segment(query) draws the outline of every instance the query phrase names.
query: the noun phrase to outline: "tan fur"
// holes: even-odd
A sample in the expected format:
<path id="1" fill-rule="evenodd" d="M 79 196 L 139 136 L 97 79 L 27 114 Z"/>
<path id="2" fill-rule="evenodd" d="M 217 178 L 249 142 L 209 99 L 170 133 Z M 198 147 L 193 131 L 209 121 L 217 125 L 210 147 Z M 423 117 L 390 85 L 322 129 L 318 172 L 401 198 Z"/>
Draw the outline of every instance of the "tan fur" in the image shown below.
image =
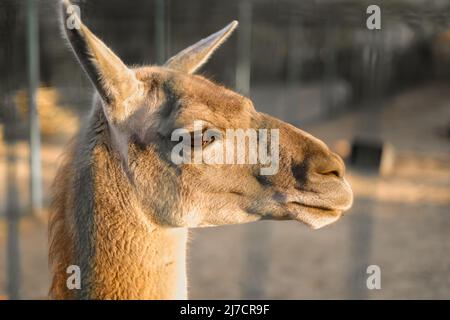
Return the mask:
<path id="1" fill-rule="evenodd" d="M 49 232 L 50 251 L 53 279 L 50 296 L 59 299 L 163 299 L 187 297 L 185 264 L 187 228 L 251 222 L 263 219 L 292 219 L 300 221 L 314 228 L 319 228 L 336 221 L 352 202 L 352 192 L 344 177 L 344 165 L 341 159 L 330 151 L 324 143 L 291 125 L 256 111 L 249 99 L 190 72 L 198 68 L 233 30 L 226 28 L 175 56 L 164 67 L 150 66 L 126 70 L 124 76 L 112 63 L 118 59 L 99 39 L 82 40 L 94 36 L 85 26 L 79 30 L 67 30 L 68 36 L 75 53 L 99 92 L 92 114 L 73 143 L 55 180 Z M 211 128 L 221 131 L 228 129 L 280 129 L 280 148 L 279 171 L 276 175 L 263 176 L 259 174 L 260 164 L 226 165 L 186 164 L 176 165 L 169 158 L 174 144 L 170 139 L 171 133 L 178 128 L 190 129 L 195 120 L 201 120 Z M 68 265 L 79 265 L 82 272 L 82 289 L 69 291 L 66 286 Z M 112 79 L 130 79 L 135 90 L 124 90 L 131 87 L 124 84 L 117 85 Z M 207 145 L 203 151 L 209 153 L 212 146 Z"/>
<path id="2" fill-rule="evenodd" d="M 74 254 L 72 233 L 70 225 L 73 212 L 72 206 L 74 193 L 71 189 L 73 174 L 73 166 L 71 162 L 73 156 L 69 150 L 62 166 L 61 165 L 55 178 L 52 188 L 54 192 L 52 204 L 50 209 L 49 226 L 49 261 L 52 268 L 53 279 L 50 291 L 53 298 L 72 298 L 72 293 L 67 289 L 66 282 L 67 275 L 66 272 L 67 267 L 72 264 Z"/>

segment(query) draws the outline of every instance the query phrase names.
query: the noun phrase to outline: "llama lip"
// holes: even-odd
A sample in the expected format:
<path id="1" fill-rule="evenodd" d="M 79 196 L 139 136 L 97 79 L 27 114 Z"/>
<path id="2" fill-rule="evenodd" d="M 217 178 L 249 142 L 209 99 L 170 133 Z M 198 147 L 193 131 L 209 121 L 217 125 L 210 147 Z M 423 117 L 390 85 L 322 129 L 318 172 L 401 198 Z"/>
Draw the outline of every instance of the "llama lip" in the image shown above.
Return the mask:
<path id="1" fill-rule="evenodd" d="M 307 225 L 313 229 L 318 229 L 330 224 L 338 220 L 342 215 L 343 211 L 319 206 L 311 206 L 307 205 L 297 202 L 291 202 L 286 204 L 289 211 L 289 215 L 291 219 L 296 220 L 303 223 Z"/>
<path id="2" fill-rule="evenodd" d="M 318 205 L 311 205 L 296 201 L 291 201 L 293 202 L 289 202 L 288 205 L 296 205 L 310 209 L 312 209 L 324 211 L 331 211 L 333 212 L 342 211 L 338 208 L 334 208 L 326 206 Z"/>
<path id="3" fill-rule="evenodd" d="M 353 200 L 353 193 L 349 184 L 345 178 L 337 184 L 328 184 L 326 189 L 334 191 L 332 192 L 321 192 L 314 190 L 315 191 L 299 190 L 297 189 L 276 195 L 277 200 L 281 203 L 286 204 L 296 204 L 305 207 L 319 209 L 326 211 L 346 211 L 352 206 Z"/>
<path id="4" fill-rule="evenodd" d="M 314 192 L 309 192 L 305 191 L 301 192 L 298 191 L 294 192 L 290 192 L 282 194 L 278 194 L 274 197 L 280 203 L 284 205 L 288 205 L 297 206 L 319 210 L 326 211 L 344 211 L 348 210 L 351 206 L 353 201 L 353 195 L 350 188 L 349 190 L 344 190 L 333 196 L 327 194 L 323 194 Z"/>

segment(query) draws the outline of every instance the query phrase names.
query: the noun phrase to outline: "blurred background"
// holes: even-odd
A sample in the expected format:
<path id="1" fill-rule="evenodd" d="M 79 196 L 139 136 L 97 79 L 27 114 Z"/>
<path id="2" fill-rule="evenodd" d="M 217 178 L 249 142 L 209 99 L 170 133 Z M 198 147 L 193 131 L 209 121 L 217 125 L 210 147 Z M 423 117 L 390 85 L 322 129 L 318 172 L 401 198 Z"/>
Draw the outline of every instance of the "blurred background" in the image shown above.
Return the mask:
<path id="1" fill-rule="evenodd" d="M 252 224 L 193 230 L 188 262 L 191 298 L 200 299 L 310 299 L 376 299 L 425 298 L 450 299 L 450 2 L 446 0 L 243 0 L 133 0 L 83 0 L 72 2 L 80 6 L 82 20 L 129 65 L 163 62 L 181 49 L 218 30 L 234 19 L 240 20 L 240 27 L 199 73 L 252 98 L 257 109 L 287 121 L 319 137 L 346 160 L 349 179 L 355 194 L 355 206 L 336 224 L 314 231 L 296 222 L 260 222 Z M 60 35 L 57 0 L 0 0 L 0 299 L 41 298 L 46 297 L 50 280 L 47 262 L 47 210 L 50 198 L 49 191 L 63 148 L 90 110 L 93 88 Z M 374 3 L 381 8 L 381 30 L 368 30 L 366 8 Z M 366 285 L 367 267 L 377 264 L 381 271 L 381 289 L 369 290 Z"/>

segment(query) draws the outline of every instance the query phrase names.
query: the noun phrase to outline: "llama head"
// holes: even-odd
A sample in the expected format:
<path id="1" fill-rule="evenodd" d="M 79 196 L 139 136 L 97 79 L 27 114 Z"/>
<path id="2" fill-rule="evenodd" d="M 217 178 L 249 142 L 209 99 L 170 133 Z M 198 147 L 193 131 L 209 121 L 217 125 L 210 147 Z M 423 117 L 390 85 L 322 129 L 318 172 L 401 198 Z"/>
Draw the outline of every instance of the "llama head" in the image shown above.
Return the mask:
<path id="1" fill-rule="evenodd" d="M 65 34 L 78 60 L 94 85 L 98 94 L 98 101 L 105 115 L 112 148 L 120 160 L 141 208 L 153 223 L 168 227 L 186 227 L 209 226 L 249 222 L 263 219 L 298 220 L 314 228 L 319 228 L 335 221 L 352 205 L 352 192 L 344 177 L 344 162 L 322 142 L 297 128 L 265 114 L 257 112 L 249 99 L 214 83 L 194 73 L 236 28 L 238 22 L 233 22 L 223 29 L 180 52 L 162 66 L 128 67 L 75 16 L 68 1 L 63 1 L 63 19 L 76 19 L 75 28 L 68 29 L 64 23 Z"/>

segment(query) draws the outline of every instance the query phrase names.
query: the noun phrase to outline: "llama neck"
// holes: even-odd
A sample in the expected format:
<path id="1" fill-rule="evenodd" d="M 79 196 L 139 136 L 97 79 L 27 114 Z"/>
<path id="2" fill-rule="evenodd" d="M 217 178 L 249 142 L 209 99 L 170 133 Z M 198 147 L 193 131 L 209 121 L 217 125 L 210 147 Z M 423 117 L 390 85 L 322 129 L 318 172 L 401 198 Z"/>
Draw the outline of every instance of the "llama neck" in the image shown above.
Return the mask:
<path id="1" fill-rule="evenodd" d="M 88 262 L 88 279 L 85 283 L 87 290 L 80 292 L 80 298 L 99 299 L 186 299 L 186 269 L 185 264 L 186 238 L 187 234 L 186 229 L 168 229 L 156 228 L 151 230 L 137 219 L 129 218 L 128 222 L 112 220 L 102 222 L 108 227 L 98 229 L 95 235 L 95 252 L 88 261 L 79 261 L 81 265 Z"/>
<path id="2" fill-rule="evenodd" d="M 73 215 L 63 211 L 52 218 L 50 233 L 51 239 L 55 244 L 50 253 L 56 267 L 52 287 L 50 294 L 55 298 L 106 299 L 187 299 L 185 258 L 187 237 L 187 228 L 162 228 L 151 223 L 148 213 L 142 212 L 123 171 L 111 157 L 104 147 L 96 146 L 92 152 L 92 161 L 83 168 L 78 166 L 74 185 L 73 199 L 68 198 L 63 201 L 75 203 Z M 76 265 L 80 267 L 81 277 L 81 289 L 67 289 L 66 281 L 69 276 L 66 272 L 68 265 Z M 65 230 L 57 225 L 62 216 L 67 220 L 72 220 L 71 227 Z M 69 194 L 69 190 L 62 189 L 58 192 Z M 60 225 L 67 225 L 69 221 L 65 221 Z"/>
<path id="3" fill-rule="evenodd" d="M 186 298 L 186 281 L 185 258 L 187 229 L 181 229 L 157 227 L 150 222 L 148 213 L 142 212 L 123 171 L 103 148 L 94 150 L 94 173 L 93 177 L 94 195 L 91 241 L 91 253 L 87 260 L 88 264 L 87 269 L 89 277 L 86 282 L 88 289 L 89 298 L 112 299 L 179 299 Z M 79 252 L 83 252 L 87 248 L 81 248 Z M 80 253 L 79 258 L 83 258 L 84 254 Z"/>

